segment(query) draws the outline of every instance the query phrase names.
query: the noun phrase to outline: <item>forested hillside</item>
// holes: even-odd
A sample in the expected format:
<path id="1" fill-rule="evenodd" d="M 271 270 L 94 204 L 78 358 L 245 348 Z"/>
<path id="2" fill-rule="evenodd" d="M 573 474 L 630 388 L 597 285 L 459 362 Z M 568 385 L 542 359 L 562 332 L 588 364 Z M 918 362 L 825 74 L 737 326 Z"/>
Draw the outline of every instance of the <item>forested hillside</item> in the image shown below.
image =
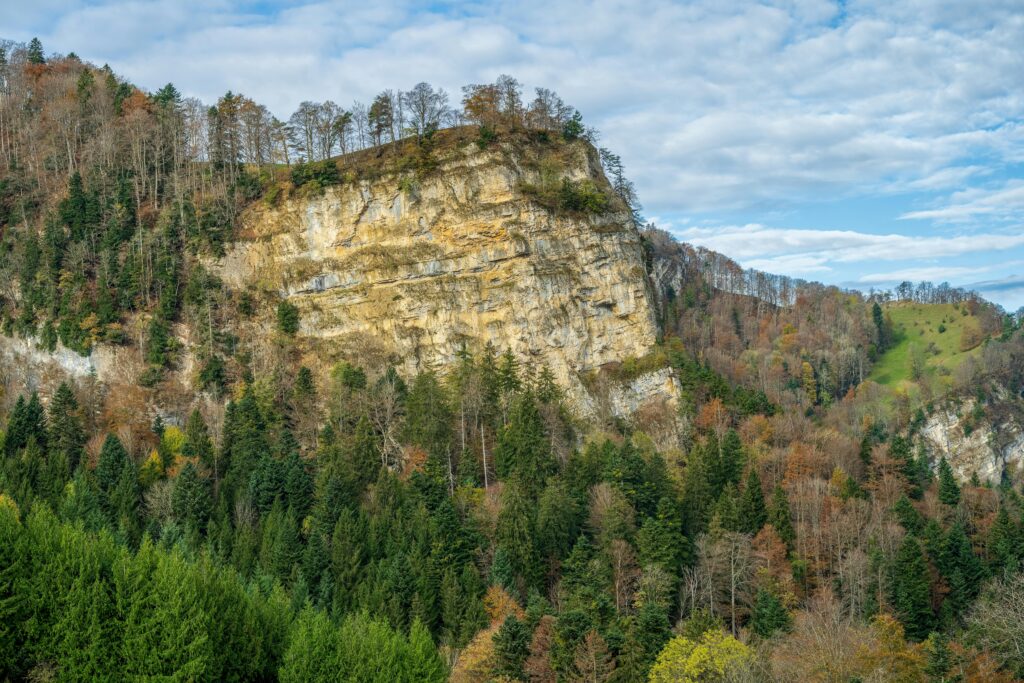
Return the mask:
<path id="1" fill-rule="evenodd" d="M 9 680 L 560 681 L 1011 681 L 1024 677 L 1024 471 L 1008 459 L 991 481 L 961 476 L 922 439 L 922 429 L 940 409 L 968 405 L 972 426 L 1017 419 L 1024 394 L 1024 336 L 1019 319 L 962 290 L 924 285 L 869 295 L 743 270 L 724 256 L 678 243 L 651 225 L 641 231 L 646 262 L 635 276 L 655 302 L 661 339 L 645 355 L 621 358 L 580 379 L 595 392 L 663 371 L 675 393 L 626 413 L 580 410 L 542 362 L 468 339 L 456 362 L 437 371 L 398 372 L 404 359 L 375 354 L 315 354 L 302 335 L 300 309 L 276 292 L 225 285 L 215 271 L 234 241 L 249 239 L 238 220 L 245 210 L 395 173 L 412 187 L 435 172 L 444 151 L 531 145 L 551 155 L 597 138 L 555 94 L 541 88 L 527 104 L 515 79 L 465 87 L 459 111 L 430 85 L 383 93 L 368 105 L 305 104 L 285 123 L 242 95 L 229 93 L 211 106 L 183 98 L 171 84 L 151 94 L 73 56 L 50 56 L 36 42 L 0 49 L 0 361 L 0 671 Z M 618 211 L 640 225 L 639 204 L 616 156 L 602 150 L 606 186 L 546 166 L 541 184 L 517 189 L 551 215 L 595 216 Z M 36 372 L 15 342 L 54 360 L 67 350 L 113 357 L 103 376 L 55 362 Z"/>

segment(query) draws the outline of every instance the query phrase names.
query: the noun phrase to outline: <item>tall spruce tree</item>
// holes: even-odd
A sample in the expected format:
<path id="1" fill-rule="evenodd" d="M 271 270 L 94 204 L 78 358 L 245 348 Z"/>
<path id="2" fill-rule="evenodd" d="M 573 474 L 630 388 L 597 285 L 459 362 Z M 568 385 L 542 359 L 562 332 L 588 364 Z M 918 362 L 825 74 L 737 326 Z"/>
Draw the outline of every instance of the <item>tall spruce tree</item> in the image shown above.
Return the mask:
<path id="1" fill-rule="evenodd" d="M 58 388 L 51 400 L 48 413 L 48 443 L 51 458 L 58 458 L 66 467 L 68 476 L 76 469 L 83 455 L 86 437 L 79 411 L 78 403 L 72 390 L 64 381 Z"/>
<path id="2" fill-rule="evenodd" d="M 755 536 L 766 523 L 768 517 L 760 478 L 756 467 L 751 466 L 749 470 L 743 491 L 740 499 L 738 513 L 742 531 Z"/>
<path id="3" fill-rule="evenodd" d="M 939 477 L 938 490 L 939 500 L 946 505 L 955 506 L 959 503 L 960 497 L 960 488 L 951 467 L 945 457 L 940 460 L 938 472 Z"/>
<path id="4" fill-rule="evenodd" d="M 783 488 L 777 485 L 773 492 L 771 503 L 768 513 L 768 523 L 772 525 L 779 536 L 791 551 L 796 537 L 793 525 L 788 498 Z"/>
<path id="5" fill-rule="evenodd" d="M 922 640 L 932 631 L 934 624 L 934 615 L 932 611 L 928 565 L 918 541 L 912 536 L 907 534 L 897 554 L 892 570 L 892 591 L 891 600 L 897 616 L 903 624 L 908 637 L 918 641 Z"/>

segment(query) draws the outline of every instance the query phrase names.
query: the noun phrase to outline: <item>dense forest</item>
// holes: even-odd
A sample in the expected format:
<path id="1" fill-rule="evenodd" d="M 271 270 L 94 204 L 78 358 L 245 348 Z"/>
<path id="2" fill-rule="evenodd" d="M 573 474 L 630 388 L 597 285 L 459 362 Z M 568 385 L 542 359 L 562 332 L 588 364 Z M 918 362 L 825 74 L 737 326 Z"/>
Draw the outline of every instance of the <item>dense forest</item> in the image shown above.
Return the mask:
<path id="1" fill-rule="evenodd" d="M 556 148 L 578 138 L 597 139 L 578 114 L 547 89 L 527 104 L 515 78 L 465 87 L 459 111 L 430 85 L 383 92 L 368 105 L 304 104 L 285 122 L 242 95 L 228 93 L 212 106 L 181 97 L 172 84 L 150 94 L 74 56 L 49 55 L 35 42 L 0 46 L 0 319 L 5 340 L 25 338 L 43 350 L 136 349 L 143 361 L 137 383 L 112 387 L 96 378 L 29 378 L 2 364 L 0 406 L 0 671 L 9 680 L 562 681 L 1013 681 L 1024 676 L 1024 508 L 1021 472 L 1006 468 L 997 481 L 964 480 L 922 445 L 921 426 L 940 403 L 970 397 L 976 423 L 1016 405 L 1024 390 L 1024 338 L 1020 321 L 968 292 L 925 284 L 869 295 L 742 270 L 723 256 L 677 243 L 651 225 L 641 233 L 664 336 L 650 354 L 595 372 L 594 385 L 671 367 L 682 390 L 676 411 L 582 419 L 547 369 L 490 346 L 466 349 L 451 368 L 403 377 L 392 358 L 340 359 L 325 376 L 302 364 L 296 345 L 300 311 L 285 300 L 228 288 L 204 266 L 238 236 L 237 218 L 246 206 L 391 170 L 430 174 L 444 145 L 538 144 Z M 900 342 L 891 307 L 908 302 L 949 305 L 972 325 L 959 341 L 971 354 L 955 372 L 914 375 L 911 391 L 868 380 L 872 367 Z M 601 151 L 611 193 L 578 181 L 524 189 L 553 211 L 620 210 L 642 224 L 634 191 L 614 153 Z M 267 338 L 247 339 L 237 323 L 270 312 L 275 325 Z M 198 359 L 187 388 L 176 379 L 187 354 Z M 255 363 L 251 349 L 258 340 L 274 362 Z"/>

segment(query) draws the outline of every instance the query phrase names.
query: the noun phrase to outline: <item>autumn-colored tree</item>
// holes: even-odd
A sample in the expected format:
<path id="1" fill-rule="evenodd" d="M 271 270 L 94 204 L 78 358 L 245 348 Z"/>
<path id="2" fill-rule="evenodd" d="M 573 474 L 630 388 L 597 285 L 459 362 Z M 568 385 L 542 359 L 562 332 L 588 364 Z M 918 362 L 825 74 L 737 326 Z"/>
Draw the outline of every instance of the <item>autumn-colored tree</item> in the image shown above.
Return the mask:
<path id="1" fill-rule="evenodd" d="M 694 683 L 713 680 L 727 680 L 740 675 L 753 664 L 753 655 L 747 647 L 734 638 L 718 630 L 708 630 L 696 641 L 681 636 L 673 637 L 660 653 L 650 671 L 648 679 L 649 683 Z"/>
<path id="2" fill-rule="evenodd" d="M 524 664 L 524 671 L 530 683 L 556 683 L 557 675 L 552 666 L 550 655 L 554 641 L 556 621 L 552 615 L 545 615 L 540 618 L 534 632 L 529 647 L 529 653 Z"/>
<path id="3" fill-rule="evenodd" d="M 610 680 L 615 670 L 615 659 L 609 651 L 605 641 L 596 631 L 590 630 L 581 643 L 575 648 L 573 673 L 567 679 L 573 683 L 604 683 Z"/>

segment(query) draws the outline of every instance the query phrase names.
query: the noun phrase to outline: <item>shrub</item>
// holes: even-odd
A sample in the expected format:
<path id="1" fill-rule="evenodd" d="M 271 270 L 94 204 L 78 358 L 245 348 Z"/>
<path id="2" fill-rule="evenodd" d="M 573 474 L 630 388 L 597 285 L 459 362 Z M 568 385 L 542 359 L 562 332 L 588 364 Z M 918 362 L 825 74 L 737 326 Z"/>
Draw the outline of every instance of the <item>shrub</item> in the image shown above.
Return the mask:
<path id="1" fill-rule="evenodd" d="M 314 187 L 318 189 L 330 185 L 338 184 L 343 180 L 337 164 L 332 159 L 322 161 L 297 164 L 291 171 L 292 181 L 297 188 L 313 182 L 318 183 Z"/>
<path id="2" fill-rule="evenodd" d="M 277 323 L 279 331 L 288 335 L 293 335 L 298 331 L 300 318 L 298 308 L 294 305 L 284 299 L 279 304 L 277 310 Z"/>

